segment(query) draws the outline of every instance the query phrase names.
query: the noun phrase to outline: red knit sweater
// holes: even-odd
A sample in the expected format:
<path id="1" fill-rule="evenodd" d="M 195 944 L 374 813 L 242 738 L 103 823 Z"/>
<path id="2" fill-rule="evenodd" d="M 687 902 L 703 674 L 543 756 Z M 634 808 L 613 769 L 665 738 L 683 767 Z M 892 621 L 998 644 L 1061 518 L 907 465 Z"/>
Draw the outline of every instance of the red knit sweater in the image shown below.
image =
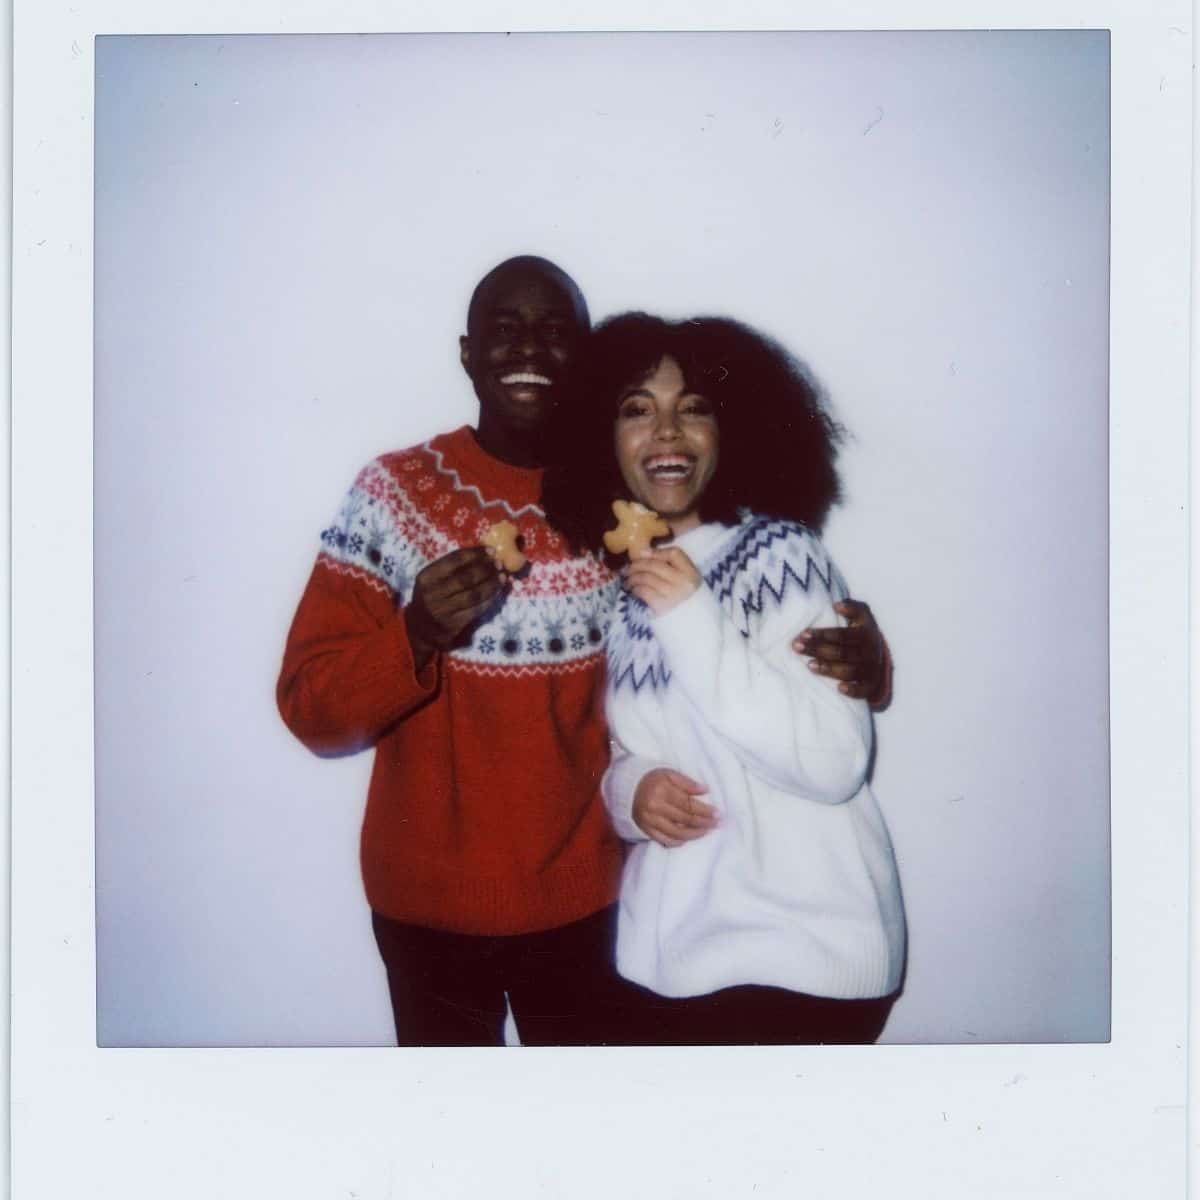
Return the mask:
<path id="1" fill-rule="evenodd" d="M 614 580 L 596 560 L 573 558 L 537 506 L 541 472 L 514 468 L 489 457 L 465 427 L 415 448 L 381 457 L 362 470 L 333 524 L 322 533 L 322 548 L 290 630 L 277 692 L 280 714 L 297 737 L 318 754 L 341 754 L 374 745 L 376 751 L 361 840 L 361 864 L 369 904 L 387 917 L 431 927 L 480 934 L 513 934 L 555 927 L 589 915 L 616 899 L 621 853 L 597 791 L 609 754 L 602 707 L 603 640 L 612 605 Z M 475 544 L 486 526 L 503 518 L 518 524 L 531 565 L 527 575 L 515 580 L 500 612 L 476 630 L 469 645 L 438 657 L 417 678 L 401 611 L 423 566 L 461 546 Z"/>

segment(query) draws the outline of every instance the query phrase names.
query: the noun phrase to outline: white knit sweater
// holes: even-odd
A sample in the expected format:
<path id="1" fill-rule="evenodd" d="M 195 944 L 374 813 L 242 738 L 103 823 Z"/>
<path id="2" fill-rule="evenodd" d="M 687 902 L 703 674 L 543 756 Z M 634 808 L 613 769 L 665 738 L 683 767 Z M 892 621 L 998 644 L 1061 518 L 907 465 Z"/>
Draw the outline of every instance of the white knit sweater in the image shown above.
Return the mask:
<path id="1" fill-rule="evenodd" d="M 669 997 L 696 995 L 739 984 L 765 984 L 832 998 L 872 998 L 898 988 L 906 949 L 902 902 L 890 837 L 867 782 L 873 727 L 866 702 L 848 699 L 790 648 L 791 638 L 808 626 L 841 623 L 831 605 L 847 593 L 819 540 L 799 524 L 748 516 L 737 526 L 703 525 L 676 540 L 704 576 L 705 586 L 660 618 L 629 593 L 623 593 L 608 638 L 607 718 L 615 746 L 602 789 L 617 830 L 632 846 L 621 885 L 617 967 L 628 978 Z M 669 850 L 648 839 L 631 818 L 634 791 L 647 770 L 669 766 L 707 785 L 721 824 L 703 837 Z"/>

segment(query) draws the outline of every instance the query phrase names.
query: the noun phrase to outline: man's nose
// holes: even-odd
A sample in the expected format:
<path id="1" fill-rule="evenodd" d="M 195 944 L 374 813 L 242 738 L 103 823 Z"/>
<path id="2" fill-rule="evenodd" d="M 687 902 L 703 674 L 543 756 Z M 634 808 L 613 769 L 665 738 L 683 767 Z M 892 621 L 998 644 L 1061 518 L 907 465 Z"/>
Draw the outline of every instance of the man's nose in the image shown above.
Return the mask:
<path id="1" fill-rule="evenodd" d="M 536 330 L 532 328 L 525 328 L 517 336 L 515 348 L 518 353 L 527 358 L 537 357 L 541 352 L 542 344 Z"/>

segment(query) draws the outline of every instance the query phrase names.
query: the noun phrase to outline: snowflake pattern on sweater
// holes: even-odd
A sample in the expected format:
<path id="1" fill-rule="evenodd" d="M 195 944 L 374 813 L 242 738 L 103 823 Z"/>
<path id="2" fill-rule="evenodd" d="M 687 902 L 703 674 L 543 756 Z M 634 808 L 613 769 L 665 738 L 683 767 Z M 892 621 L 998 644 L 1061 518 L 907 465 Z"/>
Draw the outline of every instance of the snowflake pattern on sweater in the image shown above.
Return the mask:
<path id="1" fill-rule="evenodd" d="M 705 585 L 712 591 L 743 637 L 749 637 L 753 626 L 772 610 L 778 610 L 796 587 L 808 592 L 815 577 L 837 602 L 847 597 L 848 589 L 819 541 L 801 523 L 747 514 L 722 542 L 712 562 L 695 564 L 701 569 Z M 672 674 L 651 626 L 651 614 L 644 602 L 627 592 L 620 593 L 614 619 L 622 636 L 609 638 L 608 657 L 609 687 L 615 691 L 667 688 Z"/>
<path id="2" fill-rule="evenodd" d="M 500 607 L 474 630 L 470 643 L 448 653 L 454 666 L 488 674 L 583 668 L 601 655 L 619 583 L 596 557 L 573 557 L 562 538 L 546 523 L 543 511 L 534 503 L 514 507 L 505 500 L 491 496 L 459 466 L 449 461 L 436 440 L 376 459 L 361 471 L 332 524 L 321 532 L 321 559 L 333 570 L 349 573 L 389 595 L 398 609 L 411 601 L 417 575 L 425 566 L 457 549 L 477 544 L 490 525 L 505 519 L 517 524 L 529 566 L 512 583 Z"/>

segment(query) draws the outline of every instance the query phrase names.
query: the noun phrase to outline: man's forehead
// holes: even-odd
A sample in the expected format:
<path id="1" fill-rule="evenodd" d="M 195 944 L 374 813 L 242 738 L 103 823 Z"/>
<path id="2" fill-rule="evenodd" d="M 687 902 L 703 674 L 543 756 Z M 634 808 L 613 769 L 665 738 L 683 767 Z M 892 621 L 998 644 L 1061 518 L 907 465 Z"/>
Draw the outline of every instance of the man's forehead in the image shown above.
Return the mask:
<path id="1" fill-rule="evenodd" d="M 476 327 L 485 313 L 494 316 L 505 310 L 527 319 L 540 319 L 546 316 L 560 316 L 571 321 L 583 331 L 591 326 L 586 303 L 574 280 L 554 263 L 538 256 L 520 256 L 505 261 L 484 276 L 473 292 L 467 314 L 468 334 Z"/>
<path id="2" fill-rule="evenodd" d="M 508 309 L 515 311 L 532 303 L 568 313 L 573 311 L 572 299 L 564 283 L 547 272 L 530 269 L 518 269 L 489 280 L 479 301 L 490 310 Z"/>

